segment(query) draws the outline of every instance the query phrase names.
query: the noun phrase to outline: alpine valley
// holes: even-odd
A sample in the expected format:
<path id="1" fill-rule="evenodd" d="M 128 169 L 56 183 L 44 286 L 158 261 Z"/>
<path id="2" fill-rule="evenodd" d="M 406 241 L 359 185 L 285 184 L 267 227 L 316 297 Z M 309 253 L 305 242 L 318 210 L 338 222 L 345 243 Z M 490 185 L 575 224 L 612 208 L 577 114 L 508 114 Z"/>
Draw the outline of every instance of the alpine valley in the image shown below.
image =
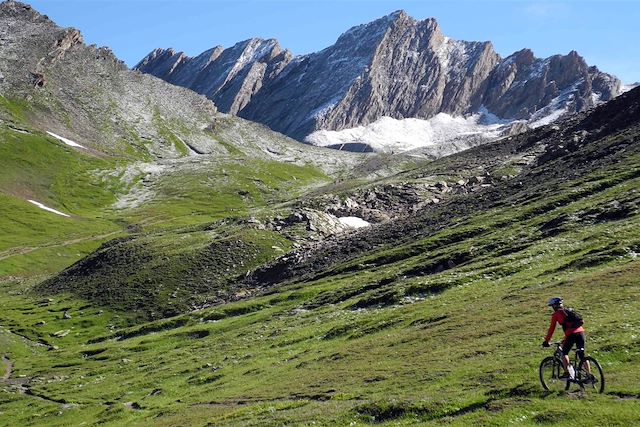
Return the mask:
<path id="1" fill-rule="evenodd" d="M 0 10 L 0 426 L 415 425 L 637 425 L 640 376 L 640 87 L 623 91 L 617 78 L 588 65 L 576 52 L 539 59 L 526 49 L 502 59 L 488 43 L 447 39 L 433 19 L 418 22 L 401 11 L 349 30 L 322 52 L 296 57 L 272 40 L 251 39 L 227 49 L 216 47 L 194 58 L 168 50 L 154 50 L 131 71 L 107 48 L 86 45 L 79 30 L 62 28 L 26 4 L 4 0 Z M 547 298 L 560 294 L 584 315 L 589 354 L 601 361 L 607 383 L 603 394 L 577 388 L 549 393 L 539 383 L 540 343 L 548 324 Z"/>

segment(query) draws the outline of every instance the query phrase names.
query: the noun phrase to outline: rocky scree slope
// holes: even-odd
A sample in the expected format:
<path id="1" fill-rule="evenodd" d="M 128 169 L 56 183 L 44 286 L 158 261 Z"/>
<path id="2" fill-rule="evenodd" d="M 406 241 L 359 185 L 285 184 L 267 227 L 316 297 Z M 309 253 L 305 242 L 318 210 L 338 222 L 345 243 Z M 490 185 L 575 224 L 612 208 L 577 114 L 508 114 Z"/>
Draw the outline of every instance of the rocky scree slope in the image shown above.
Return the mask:
<path id="1" fill-rule="evenodd" d="M 617 95 L 620 88 L 620 80 L 589 65 L 576 52 L 537 59 L 530 50 L 524 49 L 504 59 L 495 52 L 490 42 L 471 42 L 454 40 L 445 36 L 434 18 L 417 21 L 401 10 L 369 23 L 352 28 L 339 37 L 335 44 L 319 52 L 301 56 L 293 56 L 289 51 L 281 49 L 275 40 L 250 39 L 225 50 L 219 46 L 192 58 L 171 49 L 155 49 L 134 68 L 155 75 L 177 85 L 188 87 L 212 99 L 221 110 L 263 123 L 300 141 L 317 129 L 338 130 L 369 124 L 384 116 L 395 118 L 429 118 L 439 113 L 462 115 L 485 111 L 504 119 L 515 120 L 538 119 L 558 111 L 567 114 L 588 109 Z"/>
<path id="2" fill-rule="evenodd" d="M 78 30 L 61 28 L 29 6 L 18 2 L 6 1 L 0 4 L 0 37 L 3 41 L 0 51 L 0 71 L 4 77 L 0 85 L 0 96 L 11 99 L 22 99 L 30 104 L 32 111 L 28 118 L 35 127 L 66 137 L 86 147 L 113 154 L 127 154 L 141 158 L 150 154 L 154 157 L 179 157 L 194 151 L 223 153 L 224 149 L 203 131 L 211 122 L 217 111 L 212 102 L 190 91 L 168 85 L 157 79 L 132 72 L 106 48 L 85 45 Z"/>
<path id="3" fill-rule="evenodd" d="M 633 90 L 591 112 L 578 114 L 560 123 L 539 128 L 461 153 L 364 185 L 335 183 L 304 196 L 290 204 L 290 216 L 273 218 L 271 211 L 262 213 L 261 218 L 227 220 L 201 228 L 201 233 L 214 232 L 220 237 L 195 253 L 183 255 L 165 251 L 148 251 L 155 245 L 146 238 L 112 242 L 40 286 L 40 292 L 69 291 L 101 304 L 149 310 L 144 301 L 154 301 L 151 317 L 173 315 L 190 308 L 201 308 L 246 298 L 272 291 L 274 286 L 291 281 L 301 283 L 322 277 L 379 267 L 425 248 L 404 249 L 415 242 L 438 233 L 448 234 L 455 243 L 485 233 L 485 229 L 468 229 L 465 223 L 492 210 L 517 208 L 523 211 L 506 221 L 510 223 L 527 220 L 619 183 L 639 179 L 638 175 L 640 90 Z M 541 225 L 524 246 L 563 227 L 631 217 L 639 213 L 640 195 L 633 191 L 607 203 L 595 206 L 571 216 L 560 216 Z M 314 223 L 310 217 L 321 214 L 341 216 L 359 215 L 376 225 L 346 234 L 328 233 L 311 242 L 294 238 L 300 226 L 310 228 Z M 404 277 L 437 273 L 471 261 L 480 252 L 468 248 L 443 257 L 436 257 L 424 267 L 397 273 Z M 271 262 L 266 258 L 244 258 L 253 251 L 259 252 L 261 247 L 279 247 L 285 254 Z M 141 271 L 135 266 L 154 265 L 160 262 L 174 267 L 160 269 L 162 278 L 148 271 Z M 246 246 L 233 233 L 224 235 L 235 227 L 254 236 Z M 508 243 L 484 247 L 480 251 L 487 256 Z M 397 254 L 384 252 L 397 247 L 406 247 Z M 597 179 L 606 181 L 592 188 L 589 182 Z M 110 283 L 107 293 L 102 283 Z M 613 183 L 606 182 L 609 174 Z"/>
<path id="4" fill-rule="evenodd" d="M 635 89 L 599 107 L 592 112 L 575 115 L 560 123 L 543 127 L 435 161 L 427 166 L 399 175 L 396 179 L 405 179 L 405 206 L 411 208 L 410 214 L 346 236 L 339 236 L 292 251 L 269 265 L 258 269 L 247 276 L 247 287 L 267 287 L 290 280 L 300 281 L 334 274 L 333 267 L 388 245 L 406 244 L 447 228 L 456 229 L 464 220 L 492 209 L 508 206 L 526 205 L 533 200 L 550 199 L 546 209 L 551 210 L 568 202 L 568 200 L 556 200 L 559 190 L 567 187 L 591 174 L 605 174 L 607 170 L 623 171 L 621 180 L 636 180 L 640 175 L 637 162 L 640 151 L 640 89 Z M 640 213 L 640 195 L 636 190 L 623 196 L 624 201 L 614 200 L 609 205 L 591 209 L 580 217 L 558 219 L 556 224 L 547 224 L 550 230 L 571 222 L 585 222 L 629 217 Z M 454 183 L 438 182 L 434 186 L 441 200 L 434 201 L 429 194 L 416 204 L 415 181 L 443 179 L 441 177 L 458 177 Z M 338 204 L 339 209 L 363 210 L 354 200 L 365 193 L 364 208 L 368 197 L 376 191 L 369 190 L 347 193 L 352 199 L 349 203 Z M 458 259 L 448 259 L 433 265 L 433 271 L 446 269 L 465 261 L 469 254 L 463 255 Z M 349 268 L 355 270 L 372 266 L 359 264 Z M 585 197 L 577 189 L 575 198 Z M 500 178 L 488 181 L 484 176 Z M 328 209 L 335 209 L 336 204 L 330 204 Z"/>

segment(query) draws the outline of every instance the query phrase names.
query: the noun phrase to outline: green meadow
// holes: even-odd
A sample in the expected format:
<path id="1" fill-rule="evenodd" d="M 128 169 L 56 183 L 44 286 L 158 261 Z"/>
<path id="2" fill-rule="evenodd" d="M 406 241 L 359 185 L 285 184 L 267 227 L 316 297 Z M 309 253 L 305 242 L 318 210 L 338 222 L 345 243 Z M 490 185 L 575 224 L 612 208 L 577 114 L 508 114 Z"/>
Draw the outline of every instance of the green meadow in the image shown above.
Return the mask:
<path id="1" fill-rule="evenodd" d="M 534 173 L 496 203 L 482 205 L 482 195 L 464 195 L 416 216 L 419 221 L 443 221 L 390 241 L 305 275 L 256 290 L 242 287 L 242 275 L 292 249 L 294 243 L 275 231 L 247 227 L 250 217 L 269 218 L 286 211 L 298 198 L 342 188 L 318 168 L 243 157 L 218 159 L 207 167 L 185 163 L 162 175 L 124 180 L 124 172 L 135 160 L 123 157 L 86 155 L 25 126 L 27 134 L 6 126 L 0 132 L 0 307 L 0 425 L 210 426 L 217 425 L 539 425 L 628 426 L 640 423 L 640 300 L 640 218 L 639 214 L 640 160 L 636 149 L 613 155 L 599 167 L 576 166 L 574 174 L 554 175 L 566 158 L 544 165 L 540 177 Z M 540 347 L 551 313 L 545 301 L 558 294 L 584 315 L 588 353 L 601 362 L 606 378 L 606 393 L 594 394 L 573 387 L 568 392 L 546 393 L 538 382 L 538 363 L 551 352 Z M 394 176 L 383 182 L 418 180 L 424 175 L 459 176 L 464 157 L 453 157 Z M 82 258 L 92 267 L 65 280 L 49 281 Z M 114 204 L 127 194 L 139 194 L 141 202 L 116 209 Z M 25 200 L 34 199 L 71 216 L 63 217 L 36 207 Z M 615 147 L 616 138 L 604 139 L 593 147 Z M 500 165 L 492 171 L 499 176 L 510 166 Z M 637 138 L 637 129 L 628 131 L 625 138 Z"/>

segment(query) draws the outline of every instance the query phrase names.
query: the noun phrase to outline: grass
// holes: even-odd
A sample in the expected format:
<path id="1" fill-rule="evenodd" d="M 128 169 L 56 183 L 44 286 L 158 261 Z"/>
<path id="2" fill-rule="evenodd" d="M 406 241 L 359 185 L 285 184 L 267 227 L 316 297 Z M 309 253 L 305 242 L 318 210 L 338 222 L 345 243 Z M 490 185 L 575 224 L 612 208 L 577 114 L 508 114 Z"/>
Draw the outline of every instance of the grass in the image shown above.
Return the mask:
<path id="1" fill-rule="evenodd" d="M 211 165 L 181 164 L 151 184 L 151 201 L 136 209 L 113 210 L 111 206 L 118 198 L 140 186 L 141 176 L 128 183 L 122 181 L 122 170 L 147 151 L 143 145 L 123 151 L 123 157 L 96 157 L 67 146 L 53 138 L 31 129 L 27 123 L 30 113 L 29 104 L 0 97 L 0 113 L 15 123 L 18 130 L 7 126 L 0 127 L 0 156 L 3 168 L 0 174 L 0 277 L 45 275 L 57 272 L 97 249 L 104 242 L 137 230 L 174 230 L 189 226 L 203 227 L 219 219 L 229 217 L 244 217 L 268 204 L 281 202 L 297 195 L 306 187 L 328 180 L 322 172 L 311 166 L 298 166 L 249 158 L 217 160 Z M 42 210 L 27 201 L 33 199 L 72 216 L 68 219 Z M 184 144 L 176 144 L 177 150 L 181 147 L 186 151 Z"/>
<path id="2" fill-rule="evenodd" d="M 39 291 L 47 293 L 69 291 L 97 304 L 132 313 L 148 318 L 167 317 L 188 311 L 194 306 L 201 306 L 211 299 L 215 301 L 221 297 L 232 298 L 239 290 L 228 287 L 227 282 L 270 260 L 275 256 L 273 247 L 280 247 L 283 252 L 289 250 L 290 244 L 277 233 L 259 230 L 227 229 L 224 234 L 213 236 L 216 230 L 175 232 L 111 241 L 68 270 L 40 285 Z"/>
<path id="3" fill-rule="evenodd" d="M 93 212 L 115 201 L 114 190 L 109 191 L 109 186 L 117 186 L 116 182 L 103 183 L 94 173 L 99 170 L 113 168 L 113 162 L 85 155 L 49 137 L 37 134 L 25 134 L 3 127 L 0 131 L 0 154 L 3 160 L 3 170 L 0 176 L 0 186 L 5 194 L 28 196 L 70 211 L 71 213 L 81 215 L 86 212 Z"/>
<path id="4" fill-rule="evenodd" d="M 151 229 L 172 228 L 207 223 L 224 218 L 234 218 L 245 217 L 257 210 L 292 199 L 301 193 L 302 189 L 327 181 L 326 176 L 314 167 L 294 165 L 248 158 L 241 161 L 223 161 L 208 169 L 188 169 L 166 174 L 153 185 L 152 190 L 155 194 L 154 200 L 139 207 L 122 213 L 127 222 L 140 223 L 153 217 L 153 225 L 145 228 Z"/>
<path id="5" fill-rule="evenodd" d="M 1 325 L 36 340 L 43 340 L 59 349 L 48 351 L 13 337 L 9 348 L 16 375 L 27 375 L 31 393 L 48 398 L 44 401 L 6 391 L 2 395 L 4 411 L 23 424 L 62 425 L 76 419 L 108 425 L 279 425 L 283 424 L 350 425 L 384 424 L 469 425 L 541 424 L 632 425 L 637 419 L 640 373 L 640 304 L 635 297 L 640 281 L 640 263 L 634 255 L 640 247 L 638 213 L 617 214 L 612 200 L 623 205 L 634 202 L 639 182 L 622 169 L 603 175 L 589 175 L 560 189 L 555 199 L 539 198 L 459 219 L 458 225 L 392 248 L 384 246 L 310 282 L 288 284 L 247 300 L 134 326 L 134 318 L 98 321 L 92 307 L 81 314 L 77 297 L 61 294 L 45 307 L 38 307 L 26 285 L 6 284 Z M 547 352 L 538 348 L 551 316 L 545 303 L 549 295 L 561 295 L 586 317 L 588 351 L 603 364 L 608 385 L 605 395 L 547 394 L 538 383 L 537 366 Z M 178 257 L 183 247 L 168 239 L 161 250 Z M 72 315 L 71 324 L 59 317 L 64 308 Z M 117 313 L 102 308 L 108 319 L 114 319 Z M 66 336 L 55 337 L 59 330 L 70 330 Z M 34 326 L 41 316 L 47 324 Z"/>
<path id="6" fill-rule="evenodd" d="M 10 378 L 0 380 L 0 425 L 214 425 L 497 425 L 635 425 L 640 394 L 640 304 L 636 295 L 640 284 L 639 157 L 632 149 L 590 172 L 552 162 L 535 170 L 546 175 L 501 198 L 487 210 L 465 209 L 463 197 L 448 212 L 447 222 L 381 244 L 368 251 L 271 288 L 244 288 L 239 277 L 276 256 L 275 246 L 287 251 L 292 243 L 272 231 L 247 228 L 245 220 L 249 215 L 269 216 L 314 184 L 326 179 L 317 169 L 249 159 L 219 161 L 211 169 L 184 169 L 148 183 L 154 199 L 133 210 L 114 211 L 108 207 L 119 191 L 129 191 L 126 185 L 101 179 L 117 167 L 115 161 L 84 157 L 44 136 L 3 133 L 7 166 L 2 173 L 2 251 L 18 251 L 0 262 L 0 350 L 12 367 Z M 549 352 L 539 348 L 551 315 L 545 301 L 558 294 L 585 316 L 587 351 L 602 363 L 607 381 L 606 394 L 544 393 L 537 377 L 538 364 Z M 74 214 L 72 218 L 58 217 L 30 206 L 22 197 L 28 189 L 46 203 Z M 59 279 L 40 284 L 42 278 L 112 238 Z M 455 164 L 456 158 L 411 173 L 416 178 Z M 42 162 L 45 155 L 70 166 L 60 167 Z M 66 189 L 74 175 L 78 175 L 78 189 Z"/>
<path id="7" fill-rule="evenodd" d="M 534 351 L 540 341 L 529 337 L 541 336 L 547 321 L 543 303 L 548 293 L 569 289 L 579 284 L 590 288 L 589 300 L 615 292 L 619 297 L 632 303 L 621 322 L 638 325 L 637 304 L 633 298 L 640 266 L 635 262 L 611 266 L 603 272 L 578 275 L 571 283 L 542 282 L 539 287 L 523 286 L 522 275 L 497 283 L 487 280 L 472 286 L 451 289 L 434 298 L 374 310 L 352 311 L 339 307 L 326 307 L 306 312 L 293 310 L 322 284 L 301 290 L 284 290 L 275 297 L 264 297 L 252 302 L 260 306 L 248 310 L 239 308 L 226 316 L 212 315 L 213 311 L 196 312 L 171 326 L 165 321 L 157 322 L 158 327 L 123 329 L 116 333 L 121 338 L 87 344 L 87 338 L 99 332 L 96 324 L 81 328 L 82 337 L 71 334 L 59 339 L 50 335 L 61 329 L 77 330 L 50 314 L 40 334 L 61 349 L 51 352 L 42 351 L 16 365 L 16 373 L 44 375 L 33 387 L 34 393 L 77 405 L 52 418 L 62 423 L 75 417 L 114 424 L 136 421 L 139 425 L 157 424 L 257 424 L 285 422 L 331 424 L 391 421 L 403 423 L 449 420 L 458 426 L 472 421 L 496 425 L 525 416 L 532 419 L 559 412 L 567 422 L 595 403 L 604 409 L 594 410 L 586 425 L 621 424 L 633 420 L 635 401 L 618 396 L 637 396 L 637 357 L 621 354 L 602 344 L 602 337 L 623 347 L 633 342 L 628 333 L 608 335 L 615 326 L 609 322 L 606 307 L 589 307 L 589 341 L 593 354 L 603 362 L 609 385 L 607 396 L 577 397 L 543 394 L 534 371 L 545 353 Z M 539 306 L 517 317 L 503 314 L 523 311 L 524 301 L 541 300 Z M 59 314 L 71 304 L 65 300 L 51 302 L 47 310 Z M 48 423 L 31 412 L 24 412 L 23 422 Z M 71 308 L 72 321 L 93 318 L 93 313 L 79 314 Z M 59 412 L 60 405 L 35 403 Z M 336 335 L 329 333 L 341 327 L 351 333 Z M 126 409 L 126 402 L 137 402 L 138 410 Z M 37 308 L 29 313 L 31 319 L 39 319 Z M 507 311 L 503 305 L 506 297 L 511 302 Z M 11 319 L 16 310 L 9 301 Z M 434 316 L 444 321 L 429 322 Z M 573 301 L 585 306 L 577 296 Z M 464 311 L 455 308 L 464 303 Z"/>
<path id="8" fill-rule="evenodd" d="M 3 166 L 0 178 L 0 277 L 7 275 L 30 275 L 54 272 L 92 251 L 109 236 L 116 234 L 121 228 L 103 216 L 102 210 L 114 201 L 119 185 L 115 179 L 103 179 L 97 172 L 113 167 L 114 162 L 84 155 L 49 138 L 38 134 L 25 134 L 4 127 L 0 131 L 0 156 Z M 28 202 L 27 199 L 35 200 L 72 216 L 67 218 L 43 210 Z"/>

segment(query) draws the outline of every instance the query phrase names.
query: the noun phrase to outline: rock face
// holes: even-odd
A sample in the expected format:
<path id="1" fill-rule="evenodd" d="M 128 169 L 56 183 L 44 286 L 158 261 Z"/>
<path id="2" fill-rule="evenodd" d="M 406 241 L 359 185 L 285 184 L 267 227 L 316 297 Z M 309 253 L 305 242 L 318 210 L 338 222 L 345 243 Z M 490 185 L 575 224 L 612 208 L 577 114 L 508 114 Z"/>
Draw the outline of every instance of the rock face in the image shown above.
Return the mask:
<path id="1" fill-rule="evenodd" d="M 282 51 L 275 40 L 251 39 L 237 44 L 228 50 L 218 46 L 206 51 L 194 58 L 190 58 L 171 49 L 157 49 L 150 53 L 136 68 L 143 72 L 152 74 L 174 84 L 192 89 L 215 101 L 222 111 L 236 114 L 246 106 L 256 92 L 260 90 L 264 83 L 279 73 L 292 57 L 290 52 Z"/>
<path id="2" fill-rule="evenodd" d="M 583 58 L 574 51 L 565 56 L 555 55 L 545 59 L 535 58 L 531 50 L 525 48 L 501 61 L 491 74 L 487 82 L 487 88 L 482 97 L 482 103 L 493 113 L 501 117 L 520 119 L 529 119 L 541 113 L 564 108 L 569 113 L 578 112 L 593 107 L 601 101 L 608 101 L 619 93 L 620 83 L 617 78 L 599 71 L 595 66 L 589 67 Z"/>
<path id="3" fill-rule="evenodd" d="M 503 59 L 495 52 L 490 42 L 471 42 L 454 40 L 444 36 L 435 19 L 416 21 L 401 10 L 370 23 L 352 28 L 339 37 L 335 44 L 317 53 L 295 57 L 287 50 L 282 51 L 276 41 L 253 39 L 242 42 L 228 49 L 216 47 L 192 59 L 172 50 L 155 49 L 134 68 L 196 91 L 212 99 L 220 109 L 259 122 L 299 140 L 318 129 L 337 130 L 369 124 L 384 116 L 396 118 L 429 118 L 441 112 L 457 115 L 468 114 L 484 110 L 506 119 L 537 119 L 558 111 L 569 113 L 584 110 L 616 96 L 621 88 L 619 80 L 588 65 L 576 52 L 539 59 L 529 50 L 525 49 Z"/>

